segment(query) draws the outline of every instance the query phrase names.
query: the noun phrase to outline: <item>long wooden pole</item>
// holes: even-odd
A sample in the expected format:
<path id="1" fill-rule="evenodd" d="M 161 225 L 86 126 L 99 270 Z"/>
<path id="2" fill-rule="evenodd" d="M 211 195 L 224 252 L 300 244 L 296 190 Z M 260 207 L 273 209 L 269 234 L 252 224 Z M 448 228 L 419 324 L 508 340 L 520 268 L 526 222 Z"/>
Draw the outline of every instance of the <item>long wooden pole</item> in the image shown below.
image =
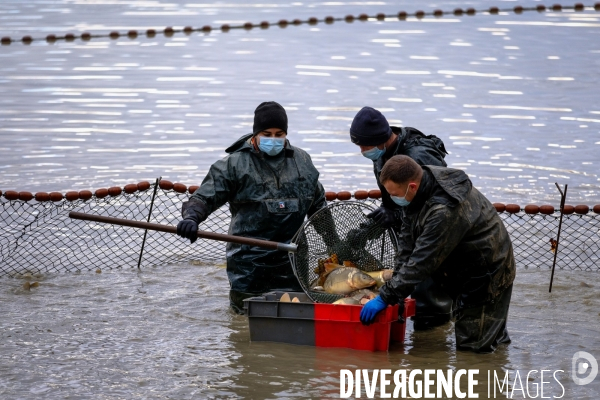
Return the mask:
<path id="1" fill-rule="evenodd" d="M 176 226 L 165 225 L 140 221 L 129 220 L 117 218 L 83 213 L 73 211 L 69 213 L 69 217 L 75 219 L 105 223 L 163 232 L 168 233 L 177 233 Z M 206 239 L 242 244 L 264 248 L 290 252 L 297 252 L 297 246 L 292 243 L 289 244 L 237 236 L 204 231 L 197 231 L 197 237 Z"/>

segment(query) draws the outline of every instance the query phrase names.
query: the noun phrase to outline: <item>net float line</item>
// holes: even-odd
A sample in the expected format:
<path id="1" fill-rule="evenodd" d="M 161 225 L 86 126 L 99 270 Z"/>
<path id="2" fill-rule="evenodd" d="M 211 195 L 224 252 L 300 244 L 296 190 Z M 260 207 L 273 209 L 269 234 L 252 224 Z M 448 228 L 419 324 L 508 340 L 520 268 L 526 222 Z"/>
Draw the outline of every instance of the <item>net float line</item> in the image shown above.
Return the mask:
<path id="1" fill-rule="evenodd" d="M 0 196 L 10 201 L 17 201 L 28 202 L 32 200 L 39 202 L 60 202 L 64 200 L 71 202 L 79 200 L 88 200 L 92 198 L 101 199 L 108 197 L 115 197 L 124 193 L 129 194 L 146 191 L 153 185 L 147 181 L 128 184 L 123 187 L 115 186 L 97 189 L 93 192 L 89 190 L 69 191 L 64 194 L 57 192 L 40 192 L 34 193 L 26 191 L 18 191 L 12 190 L 4 191 L 0 190 Z M 493 204 L 497 212 L 513 214 L 523 212 L 530 215 L 536 214 L 551 215 L 560 210 L 551 205 L 542 205 L 528 204 L 523 207 L 517 204 L 510 203 L 506 204 L 497 202 Z M 357 190 L 353 193 L 349 191 L 326 191 L 325 196 L 327 201 L 365 200 L 369 199 L 376 200 L 381 199 L 381 192 L 378 188 L 370 190 Z M 159 188 L 168 191 L 173 191 L 180 194 L 192 194 L 200 187 L 196 185 L 188 185 L 161 179 L 159 183 Z M 591 211 L 596 214 L 600 214 L 600 203 L 592 206 L 584 205 L 564 205 L 563 213 L 567 215 L 573 214 L 586 215 Z"/>
<path id="2" fill-rule="evenodd" d="M 175 235 L 141 229 L 73 220 L 67 216 L 71 211 L 137 221 L 146 221 L 175 227 L 181 218 L 181 206 L 198 187 L 161 179 L 158 184 L 145 181 L 119 186 L 111 186 L 95 190 L 38 192 L 0 190 L 0 277 L 21 277 L 25 274 L 96 271 L 190 263 L 199 265 L 221 263 L 225 258 L 225 245 L 209 240 L 199 240 L 193 244 Z M 600 272 L 600 205 L 564 205 L 562 215 L 558 206 L 530 204 L 526 205 L 493 203 L 512 240 L 517 265 L 521 267 L 551 268 L 560 216 L 562 216 L 563 234 L 560 239 L 560 258 L 556 266 L 561 269 Z M 356 201 L 375 207 L 381 206 L 381 191 L 376 190 L 326 191 L 329 202 Z M 226 204 L 210 214 L 198 229 L 226 235 L 232 217 Z"/>
<path id="3" fill-rule="evenodd" d="M 327 16 L 323 18 L 311 17 L 305 20 L 297 19 L 290 20 L 282 19 L 277 22 L 263 21 L 259 23 L 247 22 L 240 25 L 224 24 L 220 26 L 205 25 L 201 27 L 186 26 L 182 28 L 176 28 L 169 26 L 159 29 L 149 29 L 142 31 L 131 29 L 126 32 L 112 31 L 108 33 L 93 34 L 88 32 L 84 32 L 78 35 L 73 33 L 59 34 L 49 34 L 44 37 L 35 38 L 29 35 L 24 36 L 20 39 L 7 36 L 0 38 L 0 44 L 5 46 L 17 43 L 28 45 L 34 42 L 45 42 L 49 44 L 53 44 L 58 41 L 72 42 L 76 40 L 87 41 L 94 39 L 108 38 L 114 40 L 127 38 L 132 40 L 142 36 L 149 38 L 155 38 L 158 34 L 168 38 L 180 33 L 189 35 L 195 32 L 209 34 L 214 31 L 219 31 L 225 33 L 231 30 L 237 30 L 267 29 L 273 26 L 284 28 L 289 26 L 316 25 L 320 23 L 331 24 L 338 22 L 352 23 L 356 21 L 384 21 L 392 19 L 400 21 L 412 18 L 422 19 L 428 17 L 440 18 L 446 16 L 453 16 L 498 15 L 502 13 L 513 13 L 518 15 L 528 12 L 550 12 L 573 11 L 582 12 L 588 10 L 600 11 L 600 1 L 592 5 L 586 5 L 579 3 L 572 5 L 555 4 L 551 6 L 539 5 L 532 7 L 515 6 L 511 8 L 490 7 L 486 9 L 477 10 L 471 7 L 467 8 L 456 8 L 450 11 L 446 11 L 438 9 L 428 12 L 420 10 L 413 12 L 400 11 L 395 14 L 378 13 L 373 15 L 364 13 L 357 15 L 347 15 L 343 17 Z"/>

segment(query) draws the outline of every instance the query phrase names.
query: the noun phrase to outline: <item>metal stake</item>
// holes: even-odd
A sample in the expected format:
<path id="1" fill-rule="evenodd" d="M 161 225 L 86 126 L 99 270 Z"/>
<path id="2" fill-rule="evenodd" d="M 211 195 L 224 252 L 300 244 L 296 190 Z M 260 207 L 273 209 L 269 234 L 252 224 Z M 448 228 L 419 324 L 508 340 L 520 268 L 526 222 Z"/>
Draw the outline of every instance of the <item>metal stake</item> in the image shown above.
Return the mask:
<path id="1" fill-rule="evenodd" d="M 564 207 L 567 191 L 568 184 L 565 184 L 564 194 L 557 182 L 555 184 L 559 191 L 561 195 L 560 211 L 560 215 L 558 231 L 557 235 L 556 244 L 553 263 L 552 268 L 551 278 L 549 288 L 549 292 L 551 292 L 555 268 L 556 261 L 559 248 L 559 245 L 563 214 Z"/>
<path id="2" fill-rule="evenodd" d="M 149 223 L 151 218 L 153 207 L 154 202 L 157 190 L 159 186 L 159 183 L 162 178 L 163 177 L 160 177 L 156 179 L 156 180 L 152 198 L 150 206 L 149 214 L 147 220 L 148 224 Z M 141 262 L 143 254 L 146 239 L 147 233 L 147 229 L 145 229 L 144 232 L 143 240 L 142 244 L 138 261 L 138 269 L 140 269 Z"/>

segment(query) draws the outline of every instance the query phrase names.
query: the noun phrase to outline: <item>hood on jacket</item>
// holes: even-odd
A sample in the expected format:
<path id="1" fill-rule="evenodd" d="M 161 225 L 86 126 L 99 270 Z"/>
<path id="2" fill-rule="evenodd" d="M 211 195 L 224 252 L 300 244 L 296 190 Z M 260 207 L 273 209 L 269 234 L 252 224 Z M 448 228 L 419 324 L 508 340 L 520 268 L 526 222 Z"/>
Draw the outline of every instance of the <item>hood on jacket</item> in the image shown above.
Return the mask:
<path id="1" fill-rule="evenodd" d="M 442 189 L 454 200 L 456 204 L 460 203 L 466 199 L 472 188 L 472 183 L 467 175 L 464 171 L 456 169 L 434 166 L 423 166 L 431 172 L 434 178 Z M 445 203 L 444 201 L 440 201 L 441 203 Z"/>
<path id="2" fill-rule="evenodd" d="M 248 142 L 248 139 L 252 137 L 254 135 L 250 133 L 251 134 L 246 134 L 241 137 L 226 149 L 226 153 L 231 154 L 239 151 L 248 150 L 253 150 L 253 146 Z"/>

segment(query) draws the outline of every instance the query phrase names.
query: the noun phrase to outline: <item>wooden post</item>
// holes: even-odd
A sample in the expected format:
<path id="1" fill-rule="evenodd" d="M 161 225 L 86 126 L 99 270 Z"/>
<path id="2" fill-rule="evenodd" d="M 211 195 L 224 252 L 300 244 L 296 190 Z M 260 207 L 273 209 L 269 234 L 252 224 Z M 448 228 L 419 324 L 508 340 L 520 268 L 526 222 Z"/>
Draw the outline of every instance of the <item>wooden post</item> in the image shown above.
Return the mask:
<path id="1" fill-rule="evenodd" d="M 565 184 L 564 194 L 557 182 L 555 184 L 561 194 L 560 213 L 559 225 L 557 234 L 555 251 L 554 254 L 554 258 L 552 268 L 551 278 L 549 288 L 549 292 L 551 292 L 557 256 L 559 249 L 559 245 L 561 229 L 563 216 L 563 212 L 564 208 L 568 185 Z"/>
<path id="2" fill-rule="evenodd" d="M 154 202 L 157 190 L 159 186 L 159 183 L 162 178 L 163 177 L 160 177 L 156 179 L 156 180 L 149 211 L 147 222 L 149 223 L 151 218 L 153 207 Z M 138 269 L 140 269 L 141 262 L 145 245 L 145 243 L 147 235 L 147 229 L 145 229 L 144 232 L 143 240 L 142 244 L 138 261 Z"/>

